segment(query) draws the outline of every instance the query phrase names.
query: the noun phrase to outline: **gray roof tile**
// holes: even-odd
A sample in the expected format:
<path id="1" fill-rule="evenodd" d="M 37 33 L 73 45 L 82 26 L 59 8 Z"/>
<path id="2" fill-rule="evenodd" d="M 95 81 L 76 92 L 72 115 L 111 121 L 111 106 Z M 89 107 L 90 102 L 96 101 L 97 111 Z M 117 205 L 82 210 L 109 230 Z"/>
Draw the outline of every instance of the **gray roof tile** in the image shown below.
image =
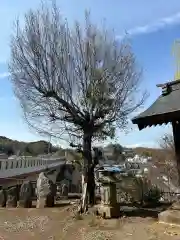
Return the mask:
<path id="1" fill-rule="evenodd" d="M 155 125 L 170 122 L 176 119 L 180 118 L 180 81 L 175 81 L 177 82 L 171 82 L 166 85 L 170 86 L 171 90 L 169 94 L 163 96 L 162 94 L 148 109 L 141 113 L 139 115 L 132 119 L 133 124 L 138 124 L 139 128 L 141 129 L 147 126 Z"/>

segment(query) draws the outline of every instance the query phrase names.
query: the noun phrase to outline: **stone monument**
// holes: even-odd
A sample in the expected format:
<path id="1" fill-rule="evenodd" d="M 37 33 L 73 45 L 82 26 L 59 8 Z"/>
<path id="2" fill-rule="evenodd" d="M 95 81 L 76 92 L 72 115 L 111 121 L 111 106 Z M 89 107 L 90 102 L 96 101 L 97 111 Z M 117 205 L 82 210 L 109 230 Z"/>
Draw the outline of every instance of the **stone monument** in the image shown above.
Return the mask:
<path id="1" fill-rule="evenodd" d="M 7 197 L 6 207 L 8 207 L 12 208 L 17 207 L 18 195 L 18 191 L 17 187 L 12 187 L 6 191 Z"/>
<path id="2" fill-rule="evenodd" d="M 37 208 L 52 207 L 54 206 L 55 197 L 56 193 L 55 189 L 55 184 L 48 178 L 44 172 L 42 172 L 41 174 L 40 172 L 37 182 Z"/>
<path id="3" fill-rule="evenodd" d="M 115 176 L 114 177 L 114 173 L 106 171 L 102 171 L 100 174 L 100 176 L 99 181 L 101 185 L 100 189 L 101 195 L 101 204 L 99 205 L 97 205 L 97 213 L 104 217 L 104 218 L 108 218 L 119 217 L 120 215 L 120 206 L 117 202 L 117 198 L 116 187 L 117 180 Z"/>
<path id="4" fill-rule="evenodd" d="M 64 199 L 68 199 L 68 188 L 67 184 L 62 184 L 62 190 L 61 195 Z"/>
<path id="5" fill-rule="evenodd" d="M 1 190 L 0 191 L 0 207 L 5 207 L 6 205 L 6 193 L 4 189 L 3 189 Z"/>
<path id="6" fill-rule="evenodd" d="M 27 208 L 31 208 L 32 207 L 32 203 L 33 189 L 32 183 L 29 181 L 24 182 L 22 185 L 21 185 L 19 197 L 19 207 Z"/>

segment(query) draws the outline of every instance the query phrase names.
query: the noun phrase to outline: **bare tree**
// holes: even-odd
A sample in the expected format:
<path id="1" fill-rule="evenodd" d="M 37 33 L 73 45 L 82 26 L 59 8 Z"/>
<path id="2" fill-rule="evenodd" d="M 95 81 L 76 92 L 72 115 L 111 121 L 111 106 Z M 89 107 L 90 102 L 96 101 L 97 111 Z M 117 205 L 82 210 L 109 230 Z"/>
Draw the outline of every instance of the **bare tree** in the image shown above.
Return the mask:
<path id="1" fill-rule="evenodd" d="M 164 173 L 167 175 L 168 179 L 169 188 L 171 191 L 171 183 L 172 179 L 174 184 L 174 181 L 176 184 L 177 180 L 177 175 L 176 162 L 175 153 L 174 142 L 173 135 L 168 133 L 166 134 L 160 138 L 159 144 L 161 148 L 164 152 L 163 159 L 161 157 L 160 161 L 161 163 L 164 167 Z"/>
<path id="2" fill-rule="evenodd" d="M 170 154 L 175 157 L 174 154 L 175 154 L 174 143 L 173 135 L 171 134 L 165 134 L 160 140 L 160 147 L 164 150 L 168 152 Z"/>
<path id="3" fill-rule="evenodd" d="M 75 23 L 74 28 L 69 27 L 67 21 L 63 20 L 57 5 L 53 4 L 51 9 L 43 5 L 36 11 L 30 10 L 25 16 L 25 22 L 22 28 L 18 20 L 16 23 L 16 29 L 11 39 L 11 58 L 9 66 L 12 81 L 16 95 L 20 102 L 27 123 L 41 133 L 48 134 L 55 137 L 65 137 L 69 135 L 81 140 L 82 142 L 84 160 L 87 167 L 86 178 L 91 203 L 94 203 L 94 177 L 92 156 L 91 149 L 93 139 L 105 138 L 114 136 L 116 128 L 125 129 L 128 122 L 128 116 L 143 104 L 147 94 L 139 88 L 141 81 L 141 72 L 137 67 L 135 58 L 130 45 L 125 41 L 120 43 L 116 39 L 113 31 L 108 31 L 105 27 L 99 28 L 92 24 L 89 14 L 85 13 L 85 23 L 82 28 L 79 23 Z"/>

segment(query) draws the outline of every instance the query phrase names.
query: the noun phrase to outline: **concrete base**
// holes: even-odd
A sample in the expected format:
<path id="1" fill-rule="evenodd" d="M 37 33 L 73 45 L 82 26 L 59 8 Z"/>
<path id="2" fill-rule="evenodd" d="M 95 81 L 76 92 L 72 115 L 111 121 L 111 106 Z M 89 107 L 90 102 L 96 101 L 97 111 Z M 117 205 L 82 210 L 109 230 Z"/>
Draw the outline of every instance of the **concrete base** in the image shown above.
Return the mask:
<path id="1" fill-rule="evenodd" d="M 97 205 L 96 207 L 98 215 L 100 215 L 104 218 L 115 218 L 120 217 L 120 205 L 118 204 L 115 206 L 101 205 Z"/>
<path id="2" fill-rule="evenodd" d="M 174 209 L 170 210 L 172 209 L 161 212 L 158 216 L 159 222 L 162 223 L 172 224 L 179 225 L 180 227 L 180 210 L 172 210 Z"/>

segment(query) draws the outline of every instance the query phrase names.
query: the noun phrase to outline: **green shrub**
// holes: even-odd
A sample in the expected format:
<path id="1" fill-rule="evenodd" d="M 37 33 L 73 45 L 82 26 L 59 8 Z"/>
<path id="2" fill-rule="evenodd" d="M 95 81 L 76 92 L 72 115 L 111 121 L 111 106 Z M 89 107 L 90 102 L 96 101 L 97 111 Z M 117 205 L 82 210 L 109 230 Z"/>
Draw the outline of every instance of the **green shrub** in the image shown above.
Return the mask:
<path id="1" fill-rule="evenodd" d="M 154 204 L 158 203 L 161 197 L 161 193 L 160 189 L 156 186 L 154 186 L 152 185 L 149 189 L 148 191 L 143 194 L 143 202 L 146 203 L 150 203 Z"/>

